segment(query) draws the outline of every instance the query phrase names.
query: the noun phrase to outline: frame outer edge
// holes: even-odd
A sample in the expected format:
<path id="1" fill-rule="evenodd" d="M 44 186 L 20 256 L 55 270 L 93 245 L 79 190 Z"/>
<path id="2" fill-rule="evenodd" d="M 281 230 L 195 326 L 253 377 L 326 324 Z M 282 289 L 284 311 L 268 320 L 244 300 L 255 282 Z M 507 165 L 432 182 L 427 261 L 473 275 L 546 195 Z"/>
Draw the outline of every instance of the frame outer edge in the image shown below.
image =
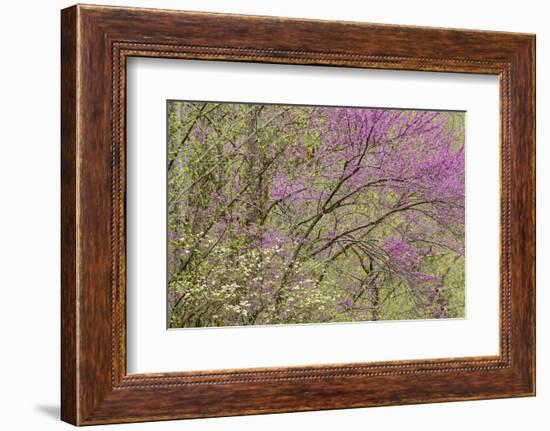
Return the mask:
<path id="1" fill-rule="evenodd" d="M 531 162 L 532 166 L 532 175 L 534 183 L 531 197 L 533 205 L 532 216 L 532 220 L 534 228 L 534 256 L 532 272 L 533 280 L 533 291 L 532 296 L 533 306 L 532 329 L 533 352 L 532 363 L 532 377 L 533 381 L 532 390 L 532 395 L 536 397 L 537 387 L 536 379 L 537 381 L 536 346 L 537 346 L 536 337 L 536 265 L 536 214 L 536 155 L 537 149 L 536 142 L 536 57 L 536 35 L 533 35 L 530 45 L 530 54 L 532 61 L 532 74 L 531 78 L 533 84 L 531 101 L 533 118 L 532 137 L 533 153 Z"/>
<path id="2" fill-rule="evenodd" d="M 531 247 L 532 258 L 530 270 L 531 282 L 529 295 L 531 311 L 529 322 L 530 326 L 529 334 L 531 346 L 530 352 L 529 375 L 530 379 L 529 390 L 529 396 L 536 396 L 537 387 L 536 383 L 537 377 L 536 349 L 537 344 L 536 339 L 536 239 L 536 154 L 536 35 L 531 35 L 528 39 L 527 57 L 530 70 L 527 79 L 530 91 L 528 102 L 530 106 L 531 112 L 529 127 L 529 141 L 531 150 L 530 165 L 530 178 L 532 182 L 532 187 L 530 195 L 528 197 L 532 206 L 531 209 L 532 242 Z"/>
<path id="3" fill-rule="evenodd" d="M 78 5 L 61 10 L 61 173 L 61 335 L 61 395 L 60 412 L 61 420 L 77 426 L 80 421 L 79 417 L 78 338 L 78 312 L 77 237 L 78 197 L 77 171 L 78 103 L 78 37 Z"/>
<path id="4" fill-rule="evenodd" d="M 536 165 L 535 161 L 536 145 L 535 126 L 536 122 L 535 111 L 535 91 L 536 56 L 535 49 L 536 39 L 534 35 L 526 35 L 521 44 L 516 50 L 511 61 L 512 87 L 512 108 L 511 133 L 513 141 L 511 150 L 512 154 L 511 181 L 512 192 L 511 207 L 511 222 L 512 227 L 511 250 L 512 268 L 511 275 L 514 299 L 512 303 L 513 329 L 512 334 L 514 346 L 511 359 L 515 376 L 515 380 L 520 396 L 536 396 L 536 248 Z"/>

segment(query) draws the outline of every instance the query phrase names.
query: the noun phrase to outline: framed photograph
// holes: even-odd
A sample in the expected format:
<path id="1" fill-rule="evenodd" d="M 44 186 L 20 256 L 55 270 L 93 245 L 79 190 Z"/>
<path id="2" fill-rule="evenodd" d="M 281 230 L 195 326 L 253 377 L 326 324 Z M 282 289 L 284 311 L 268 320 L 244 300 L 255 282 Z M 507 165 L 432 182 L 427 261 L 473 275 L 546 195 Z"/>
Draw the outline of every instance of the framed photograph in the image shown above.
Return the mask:
<path id="1" fill-rule="evenodd" d="M 535 35 L 523 34 L 81 5 L 62 10 L 62 154 L 62 420 L 83 425 L 528 396 L 535 395 Z"/>

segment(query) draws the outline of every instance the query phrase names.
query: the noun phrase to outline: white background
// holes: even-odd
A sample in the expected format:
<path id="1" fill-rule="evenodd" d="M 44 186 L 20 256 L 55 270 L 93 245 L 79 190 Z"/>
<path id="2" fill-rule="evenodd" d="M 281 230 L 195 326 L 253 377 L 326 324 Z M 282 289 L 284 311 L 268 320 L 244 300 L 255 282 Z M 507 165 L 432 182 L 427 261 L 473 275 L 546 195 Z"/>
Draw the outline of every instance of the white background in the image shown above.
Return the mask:
<path id="1" fill-rule="evenodd" d="M 2 342 L 0 396 L 1 406 L 0 427 L 10 430 L 59 430 L 72 428 L 57 420 L 59 405 L 59 44 L 59 9 L 71 3 L 64 1 L 48 1 L 4 2 L 0 19 L 3 52 L 0 73 L 0 143 L 0 188 L 2 200 L 0 231 L 0 285 L 2 289 L 0 316 Z M 541 168 L 550 164 L 550 151 L 547 145 L 550 129 L 546 120 L 550 117 L 549 67 L 550 33 L 547 22 L 549 15 L 543 1 L 464 1 L 448 3 L 440 1 L 404 1 L 362 2 L 355 0 L 324 1 L 268 0 L 245 1 L 227 0 L 167 1 L 141 0 L 110 2 L 103 3 L 126 5 L 331 19 L 343 19 L 387 23 L 532 32 L 537 32 L 538 202 L 538 346 L 538 397 L 530 398 L 274 415 L 99 427 L 95 429 L 176 430 L 203 430 L 354 429 L 459 430 L 482 429 L 515 430 L 522 429 L 545 430 L 550 422 L 549 320 L 550 297 L 543 288 L 549 283 L 550 272 L 544 264 L 550 257 L 550 232 L 544 220 L 550 218 L 550 170 Z"/>
<path id="2" fill-rule="evenodd" d="M 499 81 L 497 76 L 373 70 L 345 68 L 211 62 L 167 59 L 135 58 L 128 62 L 127 93 L 128 130 L 127 155 L 128 195 L 127 201 L 128 372 L 132 373 L 359 362 L 470 356 L 493 356 L 498 354 L 499 225 L 494 221 L 499 219 Z M 350 323 L 166 330 L 166 98 L 195 100 L 317 104 L 337 106 L 377 106 L 428 109 L 454 109 L 466 111 L 466 319 Z"/>

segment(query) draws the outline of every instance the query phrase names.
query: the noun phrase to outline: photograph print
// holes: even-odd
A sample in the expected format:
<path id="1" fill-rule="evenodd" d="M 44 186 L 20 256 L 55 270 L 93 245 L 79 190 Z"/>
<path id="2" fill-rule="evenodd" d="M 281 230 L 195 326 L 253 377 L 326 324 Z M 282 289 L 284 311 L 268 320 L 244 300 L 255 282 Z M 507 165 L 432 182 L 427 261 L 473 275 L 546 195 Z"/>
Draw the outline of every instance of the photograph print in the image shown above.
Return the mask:
<path id="1" fill-rule="evenodd" d="M 167 105 L 167 303 L 168 328 L 181 328 L 465 318 L 465 112 L 385 108 L 286 105 L 168 100 Z"/>

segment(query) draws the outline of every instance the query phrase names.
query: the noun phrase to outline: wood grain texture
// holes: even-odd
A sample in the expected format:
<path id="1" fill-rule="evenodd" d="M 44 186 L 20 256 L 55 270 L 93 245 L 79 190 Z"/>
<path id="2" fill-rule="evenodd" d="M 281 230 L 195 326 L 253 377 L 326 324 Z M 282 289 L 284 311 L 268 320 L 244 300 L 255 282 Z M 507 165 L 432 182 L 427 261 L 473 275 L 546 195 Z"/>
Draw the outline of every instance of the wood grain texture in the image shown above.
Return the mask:
<path id="1" fill-rule="evenodd" d="M 75 425 L 389 405 L 535 395 L 535 179 L 534 102 L 535 39 L 533 35 L 244 16 L 78 5 L 62 11 L 62 419 Z M 501 76 L 501 301 L 500 354 L 495 357 L 444 358 L 431 360 L 257 369 L 126 375 L 125 325 L 126 267 L 125 256 L 125 141 L 126 58 L 136 56 L 414 70 L 493 74 Z"/>
<path id="2" fill-rule="evenodd" d="M 76 39 L 77 29 L 76 8 L 71 8 L 62 14 L 61 35 L 61 253 L 62 257 L 61 276 L 61 311 L 62 315 L 61 338 L 61 417 L 67 422 L 76 423 L 78 406 L 77 383 L 78 366 L 77 361 L 77 341 L 76 256 L 76 113 L 76 78 L 77 74 L 76 69 L 77 60 Z"/>

